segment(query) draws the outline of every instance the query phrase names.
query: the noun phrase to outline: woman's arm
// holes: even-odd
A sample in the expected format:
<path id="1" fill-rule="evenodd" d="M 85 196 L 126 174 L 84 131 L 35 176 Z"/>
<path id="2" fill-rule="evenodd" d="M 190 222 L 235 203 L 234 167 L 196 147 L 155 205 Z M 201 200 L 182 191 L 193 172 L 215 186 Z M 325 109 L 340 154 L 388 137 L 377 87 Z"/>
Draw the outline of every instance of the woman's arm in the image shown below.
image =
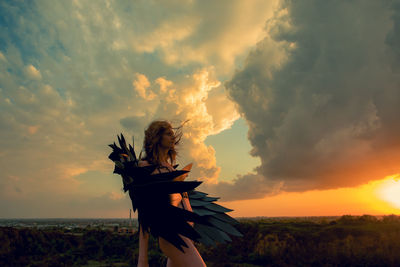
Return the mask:
<path id="1" fill-rule="evenodd" d="M 188 210 L 192 212 L 193 212 L 192 207 L 191 207 L 187 192 L 183 192 L 182 195 L 183 198 L 182 199 L 183 204 L 186 210 Z M 193 222 L 192 222 L 188 222 L 193 228 L 194 224 Z"/>
<path id="2" fill-rule="evenodd" d="M 148 261 L 148 247 L 149 233 L 147 232 L 143 232 L 143 229 L 140 225 L 139 240 L 139 252 L 138 267 L 147 267 L 149 266 Z"/>
<path id="3" fill-rule="evenodd" d="M 190 211 L 193 212 L 192 207 L 191 207 L 187 192 L 183 192 L 182 195 L 182 204 L 183 204 L 185 209 Z M 181 170 L 186 170 L 190 171 L 192 167 L 193 163 L 191 163 L 187 165 Z M 179 182 L 180 181 L 184 181 L 188 174 L 189 173 L 187 173 L 178 177 Z M 194 226 L 194 223 L 192 222 L 187 222 L 191 225 Z"/>

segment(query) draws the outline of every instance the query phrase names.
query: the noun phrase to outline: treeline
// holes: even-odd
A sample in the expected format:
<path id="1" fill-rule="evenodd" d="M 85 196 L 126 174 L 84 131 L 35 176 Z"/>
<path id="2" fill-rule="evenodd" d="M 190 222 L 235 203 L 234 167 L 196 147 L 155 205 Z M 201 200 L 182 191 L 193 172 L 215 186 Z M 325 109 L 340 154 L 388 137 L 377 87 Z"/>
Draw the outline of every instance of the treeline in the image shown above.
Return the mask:
<path id="1" fill-rule="evenodd" d="M 215 247 L 206 247 L 201 244 L 195 244 L 208 267 L 250 266 L 399 266 L 400 260 L 400 216 L 393 215 L 383 216 L 382 220 L 370 215 L 356 216 L 345 215 L 336 220 L 316 222 L 310 221 L 292 221 L 288 219 L 280 221 L 264 220 L 239 220 L 240 224 L 235 227 L 245 235 L 240 238 L 232 237 L 232 242 L 225 244 L 219 244 Z M 117 265 L 136 266 L 138 253 L 138 234 L 126 235 L 118 235 L 108 231 L 96 230 L 87 230 L 81 235 L 66 234 L 59 230 L 18 229 L 9 227 L 0 227 L 0 266 L 84 266 L 85 264 L 97 262 L 109 266 Z M 149 260 L 150 266 L 166 266 L 166 258 L 160 250 L 156 239 L 150 236 L 149 245 Z"/>
<path id="2" fill-rule="evenodd" d="M 310 221 L 270 221 L 266 220 L 250 221 L 242 221 L 238 229 L 245 234 L 243 239 L 234 238 L 234 242 L 214 248 L 203 249 L 201 253 L 206 259 L 211 260 L 209 266 L 400 266 L 400 216 L 392 215 L 385 216 L 380 220 L 373 216 L 368 215 L 358 216 L 345 215 L 336 220 L 324 221 L 318 223 Z M 224 259 L 229 259 L 229 263 L 226 264 Z M 243 265 L 245 263 L 254 265 Z"/>

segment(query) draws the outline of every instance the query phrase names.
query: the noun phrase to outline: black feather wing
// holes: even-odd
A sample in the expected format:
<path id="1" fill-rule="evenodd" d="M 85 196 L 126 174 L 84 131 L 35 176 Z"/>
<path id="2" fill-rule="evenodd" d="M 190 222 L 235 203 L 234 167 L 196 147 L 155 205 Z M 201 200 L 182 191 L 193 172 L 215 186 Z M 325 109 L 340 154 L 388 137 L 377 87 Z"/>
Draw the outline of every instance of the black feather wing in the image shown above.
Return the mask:
<path id="1" fill-rule="evenodd" d="M 225 213 L 233 210 L 212 202 L 219 200 L 219 197 L 209 197 L 207 193 L 194 190 L 188 191 L 189 201 L 191 205 L 193 212 L 199 215 L 203 219 L 201 223 L 194 222 L 194 228 L 200 235 L 199 242 L 200 242 L 207 246 L 210 245 L 216 246 L 217 242 L 224 243 L 232 241 L 229 235 L 241 237 L 244 236 L 233 226 L 239 222 Z"/>
<path id="2" fill-rule="evenodd" d="M 184 252 L 182 246 L 189 247 L 178 234 L 199 242 L 202 237 L 200 233 L 187 222 L 190 221 L 205 226 L 213 227 L 212 223 L 206 218 L 194 212 L 179 208 L 171 204 L 169 194 L 187 192 L 193 190 L 203 182 L 199 181 L 173 181 L 173 179 L 189 171 L 183 170 L 179 170 L 151 175 L 157 166 L 154 165 L 139 167 L 140 156 L 137 158 L 133 147 L 129 145 L 129 150 L 126 145 L 125 140 L 121 132 L 121 138 L 118 136 L 120 147 L 115 144 L 108 145 L 113 149 L 109 157 L 115 164 L 114 173 L 121 175 L 123 182 L 125 192 L 129 190 L 129 195 L 132 201 L 132 206 L 134 211 L 138 210 L 139 232 L 141 227 L 146 231 L 151 233 L 155 237 L 162 237 L 179 249 Z"/>

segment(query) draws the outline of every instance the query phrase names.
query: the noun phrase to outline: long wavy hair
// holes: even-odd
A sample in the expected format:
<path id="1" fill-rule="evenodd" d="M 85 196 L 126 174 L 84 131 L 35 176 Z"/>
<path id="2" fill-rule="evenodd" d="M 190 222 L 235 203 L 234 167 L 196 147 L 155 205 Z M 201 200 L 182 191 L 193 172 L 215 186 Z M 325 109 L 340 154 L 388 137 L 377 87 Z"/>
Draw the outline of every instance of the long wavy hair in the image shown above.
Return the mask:
<path id="1" fill-rule="evenodd" d="M 154 164 L 161 165 L 160 153 L 159 153 L 162 140 L 163 133 L 170 128 L 173 129 L 174 133 L 175 146 L 169 150 L 167 154 L 171 165 L 173 165 L 177 157 L 178 153 L 175 147 L 177 145 L 179 144 L 182 136 L 182 130 L 183 124 L 184 124 L 189 120 L 187 120 L 178 127 L 172 127 L 172 124 L 167 120 L 156 120 L 151 122 L 147 128 L 144 132 L 145 133 L 143 145 L 145 152 L 145 157 L 141 160 L 147 160 L 150 164 Z"/>

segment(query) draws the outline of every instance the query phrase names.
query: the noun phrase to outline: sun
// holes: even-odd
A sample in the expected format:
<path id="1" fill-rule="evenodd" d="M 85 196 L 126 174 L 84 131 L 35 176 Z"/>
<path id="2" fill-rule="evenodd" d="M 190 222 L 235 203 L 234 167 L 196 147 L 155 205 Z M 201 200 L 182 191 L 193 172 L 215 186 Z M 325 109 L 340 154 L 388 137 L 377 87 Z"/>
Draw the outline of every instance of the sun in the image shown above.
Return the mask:
<path id="1" fill-rule="evenodd" d="M 388 177 L 384 180 L 382 182 L 376 189 L 376 193 L 379 198 L 387 202 L 393 206 L 394 207 L 400 209 L 400 174 L 396 174 Z"/>

